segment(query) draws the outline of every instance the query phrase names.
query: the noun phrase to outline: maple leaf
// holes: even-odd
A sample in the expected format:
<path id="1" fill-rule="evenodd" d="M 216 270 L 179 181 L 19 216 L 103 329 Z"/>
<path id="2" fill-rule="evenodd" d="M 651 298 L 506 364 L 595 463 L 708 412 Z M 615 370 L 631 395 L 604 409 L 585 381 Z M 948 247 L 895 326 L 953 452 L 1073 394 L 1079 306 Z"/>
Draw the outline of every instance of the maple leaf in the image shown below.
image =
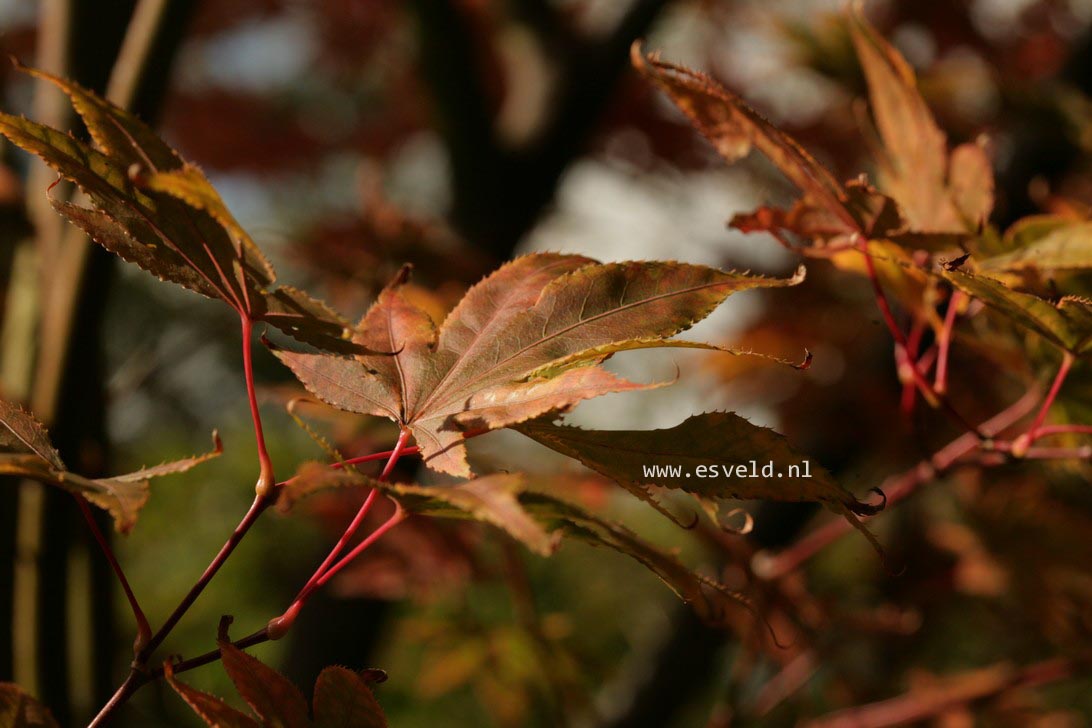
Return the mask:
<path id="1" fill-rule="evenodd" d="M 643 55 L 638 41 L 630 48 L 633 66 L 661 88 L 709 141 L 726 162 L 735 163 L 756 149 L 769 159 L 802 193 L 802 198 L 788 211 L 764 207 L 753 213 L 735 216 L 731 224 L 745 232 L 761 230 L 770 232 L 782 239 L 782 232 L 790 232 L 816 245 L 837 245 L 856 235 L 870 238 L 886 236 L 904 230 L 905 225 L 894 202 L 866 184 L 857 182 L 844 187 L 794 139 L 775 127 L 742 99 L 705 74 L 660 60 L 657 54 Z"/>
<path id="2" fill-rule="evenodd" d="M 63 132 L 23 118 L 0 112 L 0 132 L 16 145 L 37 155 L 64 178 L 76 184 L 90 202 L 91 208 L 49 196 L 53 208 L 105 248 L 161 278 L 205 295 L 222 300 L 251 321 L 264 321 L 307 343 L 326 350 L 348 353 L 359 350 L 349 342 L 349 326 L 325 304 L 290 286 L 274 288 L 275 271 L 256 245 L 231 214 L 216 191 L 197 167 L 188 163 L 135 116 L 74 83 L 39 70 L 22 67 L 27 73 L 52 83 L 66 93 L 88 129 L 93 143 L 89 145 Z"/>
<path id="3" fill-rule="evenodd" d="M 6 728 L 57 728 L 58 725 L 47 708 L 28 694 L 16 684 L 8 682 L 0 682 L 0 724 Z"/>
<path id="4" fill-rule="evenodd" d="M 139 512 L 148 499 L 151 478 L 184 472 L 222 453 L 222 446 L 217 434 L 213 433 L 213 450 L 207 453 L 142 469 L 136 472 L 104 478 L 90 479 L 68 471 L 49 439 L 47 431 L 31 414 L 8 402 L 0 400 L 0 460 L 0 474 L 28 478 L 59 487 L 79 496 L 110 513 L 119 532 L 127 533 L 135 524 Z"/>
<path id="5" fill-rule="evenodd" d="M 222 665 L 240 695 L 250 707 L 257 719 L 232 707 L 220 698 L 198 690 L 177 680 L 171 662 L 164 663 L 164 673 L 168 683 L 211 728 L 255 728 L 262 726 L 269 728 L 330 728 L 349 726 L 357 728 L 387 728 L 386 719 L 368 684 L 366 676 L 370 671 L 359 673 L 337 666 L 325 667 L 317 678 L 313 699 L 313 722 L 309 715 L 307 701 L 296 686 L 281 674 L 235 646 L 227 639 L 226 630 L 231 621 L 229 617 L 222 620 L 218 642 Z"/>
<path id="6" fill-rule="evenodd" d="M 793 450 L 783 436 L 770 429 L 756 426 L 732 412 L 714 412 L 694 416 L 669 429 L 634 431 L 593 431 L 537 420 L 519 425 L 515 429 L 542 444 L 581 463 L 616 482 L 640 498 L 657 506 L 649 486 L 680 490 L 697 498 L 716 520 L 719 509 L 717 501 L 724 499 L 752 499 L 822 503 L 843 516 L 873 540 L 856 516 L 875 514 L 880 508 L 861 502 L 839 485 L 826 469 Z M 751 461 L 758 462 L 752 475 Z M 746 477 L 737 473 L 743 466 Z"/>
<path id="7" fill-rule="evenodd" d="M 1002 282 L 989 277 L 957 270 L 953 271 L 941 271 L 940 275 L 967 294 L 982 301 L 987 305 L 1024 328 L 1035 332 L 1065 351 L 1079 357 L 1092 352 L 1092 300 L 1075 296 L 1064 296 L 1056 303 L 1032 294 L 1013 290 Z"/>
<path id="8" fill-rule="evenodd" d="M 1042 215 L 1025 218 L 1015 223 L 1006 231 L 1005 242 L 1006 252 L 977 260 L 980 271 L 996 273 L 1034 269 L 1040 271 L 1080 271 L 1092 268 L 1092 221 L 1073 220 L 1057 216 Z"/>
<path id="9" fill-rule="evenodd" d="M 359 355 L 353 358 L 278 350 L 274 351 L 313 395 L 342 410 L 387 417 L 412 431 L 430 467 L 455 476 L 470 476 L 463 443 L 465 433 L 508 427 L 548 413 L 566 411 L 580 401 L 611 392 L 631 391 L 658 386 L 629 382 L 596 366 L 614 352 L 638 348 L 683 346 L 718 349 L 712 345 L 668 340 L 709 314 L 731 293 L 751 288 L 795 285 L 802 280 L 802 271 L 792 279 L 775 279 L 674 262 L 635 262 L 603 264 L 575 255 L 533 254 L 509 262 L 472 288 L 439 327 L 401 292 L 408 270 L 382 291 L 376 304 L 363 316 L 355 342 L 370 350 L 397 352 L 394 356 Z"/>
<path id="10" fill-rule="evenodd" d="M 949 153 L 947 139 L 918 90 L 913 70 L 906 61 L 865 19 L 857 7 L 852 6 L 848 15 L 851 36 L 868 85 L 872 112 L 883 146 L 878 159 L 884 191 L 896 200 L 911 229 L 919 231 L 972 232 L 987 220 L 993 206 L 994 179 L 989 159 L 981 145 L 973 143 L 959 145 Z"/>
<path id="11" fill-rule="evenodd" d="M 705 620 L 711 623 L 723 622 L 726 608 L 736 606 L 755 612 L 746 597 L 696 573 L 674 556 L 646 541 L 624 526 L 599 517 L 556 493 L 557 487 L 542 487 L 524 473 L 497 473 L 453 485 L 427 486 L 382 482 L 351 469 L 320 468 L 317 463 L 303 465 L 298 475 L 286 483 L 284 495 L 293 502 L 331 488 L 361 487 L 378 489 L 397 502 L 408 512 L 440 518 L 470 519 L 496 527 L 541 556 L 551 556 L 564 536 L 619 552 L 637 561 L 658 576 Z"/>
<path id="12" fill-rule="evenodd" d="M 880 155 L 882 190 L 857 179 L 841 185 L 832 174 L 789 135 L 779 130 L 735 94 L 702 73 L 659 60 L 656 54 L 645 56 L 636 42 L 632 48 L 632 64 L 664 91 L 729 164 L 738 161 L 755 148 L 767 157 L 803 194 L 789 210 L 767 207 L 733 217 L 731 224 L 744 232 L 766 231 L 789 245 L 784 233 L 792 233 L 813 246 L 830 247 L 851 243 L 855 237 L 890 240 L 906 247 L 933 251 L 955 247 L 984 223 L 993 207 L 993 176 L 988 157 L 979 144 L 961 144 L 949 154 L 946 139 L 918 91 L 912 71 L 901 56 L 855 11 L 850 12 L 850 30 L 869 85 L 873 112 L 883 146 Z"/>

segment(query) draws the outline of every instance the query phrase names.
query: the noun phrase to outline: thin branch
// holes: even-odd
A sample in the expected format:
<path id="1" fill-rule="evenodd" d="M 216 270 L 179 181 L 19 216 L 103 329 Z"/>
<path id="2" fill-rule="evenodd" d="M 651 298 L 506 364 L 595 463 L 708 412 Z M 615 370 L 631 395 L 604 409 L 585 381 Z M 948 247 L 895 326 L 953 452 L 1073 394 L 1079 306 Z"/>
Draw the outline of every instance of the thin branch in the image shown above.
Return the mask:
<path id="1" fill-rule="evenodd" d="M 921 371 L 915 358 L 909 355 L 909 344 L 906 337 L 896 322 L 890 304 L 879 280 L 872 256 L 867 246 L 867 240 L 863 240 L 857 245 L 865 260 L 867 274 L 871 282 L 878 307 L 886 324 L 896 343 L 896 355 L 905 358 L 907 368 L 915 383 L 930 406 L 942 408 L 965 429 L 975 434 L 981 439 L 985 438 L 959 411 L 955 409 L 947 398 L 934 390 Z"/>
<path id="2" fill-rule="evenodd" d="M 939 715 L 951 709 L 978 702 L 1017 688 L 1032 687 L 1068 679 L 1087 661 L 1065 658 L 1053 658 L 1017 670 L 1005 663 L 952 676 L 939 684 L 914 690 L 897 697 L 835 712 L 805 724 L 807 728 L 879 728 L 917 723 Z"/>
<path id="3" fill-rule="evenodd" d="M 902 474 L 888 478 L 880 487 L 886 496 L 889 508 L 912 494 L 920 486 L 933 480 L 982 446 L 982 442 L 974 432 L 965 432 L 929 457 L 921 461 Z M 828 522 L 805 537 L 786 550 L 774 555 L 762 552 L 755 555 L 752 566 L 756 575 L 766 579 L 777 579 L 794 570 L 825 548 L 853 530 L 848 521 L 840 519 Z M 1016 402 L 981 425 L 980 431 L 989 438 L 1016 424 L 1033 410 L 1038 397 L 1038 391 L 1031 389 Z"/>
<path id="4" fill-rule="evenodd" d="M 403 518 L 400 506 L 396 511 L 395 516 L 366 538 L 345 557 L 341 561 L 335 562 L 359 528 L 380 494 L 378 489 L 372 489 L 358 511 L 337 542 L 283 614 L 271 620 L 268 626 L 272 639 L 279 639 L 292 625 L 307 600 L 313 592 L 392 527 Z M 377 480 L 382 483 L 387 480 L 401 456 L 411 435 L 410 429 L 403 428 L 382 472 Z"/>
<path id="5" fill-rule="evenodd" d="M 276 500 L 271 497 L 258 495 L 243 518 L 197 581 L 161 627 L 138 654 L 136 660 L 137 664 L 143 666 L 154 651 L 163 641 L 196 600 L 261 515 Z"/>
<path id="6" fill-rule="evenodd" d="M 134 651 L 138 653 L 151 637 L 152 633 L 149 623 L 111 546 L 99 527 L 89 505 L 84 497 L 80 495 L 75 495 L 75 499 L 88 526 L 120 584 L 132 611 L 137 625 L 137 636 L 134 646 Z"/>
<path id="7" fill-rule="evenodd" d="M 945 394 L 947 390 L 947 382 L 948 364 L 952 335 L 958 310 L 963 300 L 964 294 L 959 290 L 954 290 L 949 298 L 948 306 L 943 324 L 938 340 L 938 351 L 937 368 L 934 383 L 934 390 L 940 394 Z"/>
<path id="8" fill-rule="evenodd" d="M 260 469 L 256 490 L 260 497 L 265 498 L 270 497 L 275 491 L 276 481 L 271 458 L 267 450 L 257 400 L 252 361 L 251 338 L 253 327 L 253 323 L 247 314 L 240 309 L 244 373 L 249 404 L 257 446 Z"/>

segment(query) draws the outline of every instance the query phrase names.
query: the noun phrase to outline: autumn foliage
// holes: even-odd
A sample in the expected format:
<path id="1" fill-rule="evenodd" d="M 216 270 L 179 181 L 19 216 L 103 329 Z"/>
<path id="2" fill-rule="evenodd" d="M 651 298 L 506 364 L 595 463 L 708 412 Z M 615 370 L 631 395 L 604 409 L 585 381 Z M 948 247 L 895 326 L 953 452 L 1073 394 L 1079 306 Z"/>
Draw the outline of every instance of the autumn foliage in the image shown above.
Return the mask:
<path id="1" fill-rule="evenodd" d="M 1081 282 L 1092 263 L 1088 217 L 1069 211 L 1024 217 L 1002 231 L 991 225 L 996 185 L 986 139 L 951 145 L 921 95 L 909 63 L 854 9 L 844 21 L 868 89 L 868 113 L 860 115 L 875 171 L 842 181 L 797 141 L 712 77 L 666 61 L 635 42 L 630 61 L 643 80 L 662 91 L 729 165 L 758 151 L 794 186 L 797 197 L 787 206 L 770 204 L 732 218 L 731 226 L 745 233 L 767 233 L 805 263 L 793 276 L 779 277 L 673 261 L 599 262 L 581 255 L 537 252 L 515 257 L 472 286 L 446 311 L 421 296 L 408 265 L 395 274 L 355 324 L 306 291 L 278 284 L 274 269 L 204 174 L 135 115 L 68 80 L 31 68 L 20 69 L 64 91 L 87 128 L 87 141 L 27 118 L 0 114 L 0 134 L 42 160 L 79 191 L 69 199 L 51 186 L 49 204 L 98 245 L 160 279 L 226 304 L 240 323 L 243 367 L 258 455 L 255 501 L 219 554 L 163 624 L 150 623 L 101 533 L 100 541 L 128 597 L 137 629 L 131 670 L 93 724 L 104 725 L 146 684 L 162 679 L 210 726 L 386 726 L 374 689 L 383 673 L 330 666 L 319 675 L 310 703 L 292 683 L 244 649 L 288 634 L 315 593 L 407 520 L 446 519 L 480 522 L 541 557 L 552 556 L 564 540 L 582 541 L 623 554 L 657 575 L 712 628 L 735 631 L 756 651 L 815 659 L 806 635 L 814 632 L 801 575 L 804 565 L 849 532 L 867 540 L 890 581 L 906 570 L 906 554 L 890 554 L 871 527 L 928 483 L 962 467 L 977 473 L 979 491 L 963 496 L 971 512 L 989 507 L 992 471 L 1019 480 L 1042 460 L 1066 469 L 1086 463 L 1091 426 L 1059 410 L 1058 395 L 1092 349 L 1092 305 Z M 865 283 L 895 348 L 890 367 L 900 381 L 904 415 L 923 407 L 954 433 L 905 474 L 889 467 L 879 482 L 847 484 L 817 461 L 805 477 L 782 479 L 781 471 L 810 457 L 794 440 L 731 412 L 698 412 L 665 429 L 586 429 L 563 421 L 585 399 L 670 386 L 672 381 L 631 381 L 603 365 L 615 355 L 642 349 L 705 349 L 710 368 L 748 366 L 806 380 L 821 326 L 779 348 L 766 349 L 758 326 L 737 346 L 678 338 L 735 294 L 760 288 L 771 303 L 805 286 L 813 268 L 837 280 Z M 226 619 L 198 653 L 172 657 L 157 650 L 257 520 L 271 508 L 294 514 L 297 502 L 335 488 L 368 494 L 327 555 L 281 612 L 232 641 Z M 191 470 L 223 451 L 217 435 L 211 452 L 116 476 L 92 479 L 69 471 L 34 416 L 14 403 L 0 402 L 0 471 L 70 491 L 96 529 L 86 504 L 107 510 L 121 534 L 135 527 L 154 478 Z M 256 328 L 267 351 L 299 380 L 288 408 L 316 443 L 316 457 L 276 475 L 264 435 L 251 357 Z M 731 581 L 710 573 L 614 517 L 580 489 L 588 471 L 643 509 L 705 536 L 736 569 Z M 752 551 L 742 538 L 760 516 L 741 514 L 739 500 L 820 504 L 834 515 L 781 552 Z M 992 407 L 995 396 L 968 392 L 955 363 L 1002 354 L 1036 361 L 1027 389 Z M 510 429 L 583 466 L 548 474 L 519 462 L 493 462 L 483 471 L 468 454 L 476 439 Z M 1075 649 L 1042 664 L 1016 657 L 1019 666 L 968 681 L 972 701 L 1026 684 L 1064 679 L 1087 665 L 1088 653 Z M 397 434 L 388 451 L 353 456 L 317 422 L 343 414 L 392 421 Z M 219 660 L 250 713 L 184 683 L 183 673 Z M 0 691 L 0 724 L 53 726 L 46 709 L 10 684 Z M 755 459 L 775 463 L 776 476 L 734 477 L 728 467 Z M 413 457 L 425 467 L 414 480 L 396 467 Z M 690 477 L 695 467 L 725 466 L 711 478 Z M 309 419 L 299 414 L 304 405 L 324 414 Z M 1088 583 L 1073 586 L 1087 598 Z"/>

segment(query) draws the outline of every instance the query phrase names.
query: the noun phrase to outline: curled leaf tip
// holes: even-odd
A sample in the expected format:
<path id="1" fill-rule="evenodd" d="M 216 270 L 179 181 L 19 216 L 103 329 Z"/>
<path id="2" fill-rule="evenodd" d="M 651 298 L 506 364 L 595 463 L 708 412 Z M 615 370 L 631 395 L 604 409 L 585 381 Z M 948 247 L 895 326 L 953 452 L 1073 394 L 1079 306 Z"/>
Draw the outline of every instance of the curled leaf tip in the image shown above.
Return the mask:
<path id="1" fill-rule="evenodd" d="M 805 371 L 809 370 L 812 364 L 814 355 L 809 349 L 805 348 L 805 356 L 803 360 L 800 364 L 792 365 L 792 367 L 800 371 Z"/>
<path id="2" fill-rule="evenodd" d="M 721 525 L 722 529 L 729 533 L 736 535 L 746 535 L 752 532 L 754 527 L 754 517 L 745 508 L 735 508 L 724 515 Z M 741 520 L 737 525 L 729 521 Z"/>
<path id="3" fill-rule="evenodd" d="M 848 506 L 853 513 L 860 516 L 869 516 L 874 515 L 882 511 L 886 507 L 887 501 L 886 494 L 878 487 L 869 489 L 869 493 L 877 494 L 880 498 L 880 503 L 867 503 L 858 501 Z"/>

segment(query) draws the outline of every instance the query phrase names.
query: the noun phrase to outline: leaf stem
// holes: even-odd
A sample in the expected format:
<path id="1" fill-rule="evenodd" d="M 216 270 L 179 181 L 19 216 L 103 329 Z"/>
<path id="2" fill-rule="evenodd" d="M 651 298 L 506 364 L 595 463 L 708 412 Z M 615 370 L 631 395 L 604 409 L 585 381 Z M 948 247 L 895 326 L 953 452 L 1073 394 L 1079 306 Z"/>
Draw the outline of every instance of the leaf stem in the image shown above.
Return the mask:
<path id="1" fill-rule="evenodd" d="M 152 636 L 150 625 L 110 544 L 102 532 L 86 499 L 81 495 L 75 495 L 76 502 L 88 526 L 120 584 L 133 613 L 137 628 L 137 636 L 134 645 L 134 652 L 139 652 Z"/>
<path id="2" fill-rule="evenodd" d="M 391 450 L 353 458 L 347 459 L 330 465 L 331 468 L 338 469 L 348 466 L 386 459 L 392 455 L 394 451 Z M 418 446 L 409 446 L 402 449 L 401 456 L 406 456 L 416 454 L 421 450 Z"/>
<path id="3" fill-rule="evenodd" d="M 313 591 L 327 581 L 326 574 L 329 569 L 336 573 L 396 523 L 395 519 L 401 520 L 401 508 L 397 510 L 394 517 L 382 525 L 340 561 L 335 561 L 359 528 L 380 494 L 378 489 L 373 489 L 368 495 L 364 502 L 333 548 L 302 588 L 286 611 L 269 622 L 270 637 L 277 640 L 292 626 L 296 617 Z M 400 433 L 394 449 L 390 452 L 386 465 L 377 480 L 383 482 L 387 480 L 406 448 L 411 433 L 409 429 L 403 429 Z M 364 457 L 378 460 L 378 455 Z"/>
<path id="4" fill-rule="evenodd" d="M 976 435 L 980 440 L 985 438 L 959 411 L 954 408 L 946 397 L 938 393 L 926 379 L 915 358 L 909 355 L 909 347 L 907 339 L 895 319 L 887 297 L 879 280 L 871 253 L 868 249 L 866 240 L 862 238 L 857 247 L 864 257 L 867 274 L 871 282 L 878 307 L 890 332 L 895 340 L 897 357 L 905 357 L 907 369 L 923 396 L 931 406 L 942 408 L 965 429 Z"/>
<path id="5" fill-rule="evenodd" d="M 945 394 L 947 390 L 947 381 L 948 363 L 952 334 L 959 307 L 962 303 L 964 294 L 959 290 L 953 290 L 950 296 L 943 324 L 938 339 L 938 352 L 937 365 L 934 383 L 934 390 L 939 394 Z"/>
<path id="6" fill-rule="evenodd" d="M 327 569 L 315 582 L 311 590 L 312 591 L 324 585 L 351 562 L 389 530 L 406 519 L 407 513 L 397 504 L 395 513 L 335 564 Z"/>
<path id="7" fill-rule="evenodd" d="M 1056 399 L 1065 380 L 1075 360 L 1074 356 L 1070 352 L 1065 352 L 1061 363 L 1047 395 L 1044 399 L 1034 421 L 1026 433 L 1014 443 L 1014 454 L 1019 454 L 1020 448 L 1025 449 L 1036 441 L 1040 436 L 1040 431 L 1051 407 Z"/>
<path id="8" fill-rule="evenodd" d="M 260 414 L 257 401 L 253 369 L 251 340 L 253 327 L 253 322 L 245 311 L 239 310 L 241 325 L 244 374 L 257 446 L 260 469 L 259 476 L 256 486 L 257 493 L 262 497 L 268 496 L 275 492 L 276 481 L 272 461 L 266 446 Z"/>

